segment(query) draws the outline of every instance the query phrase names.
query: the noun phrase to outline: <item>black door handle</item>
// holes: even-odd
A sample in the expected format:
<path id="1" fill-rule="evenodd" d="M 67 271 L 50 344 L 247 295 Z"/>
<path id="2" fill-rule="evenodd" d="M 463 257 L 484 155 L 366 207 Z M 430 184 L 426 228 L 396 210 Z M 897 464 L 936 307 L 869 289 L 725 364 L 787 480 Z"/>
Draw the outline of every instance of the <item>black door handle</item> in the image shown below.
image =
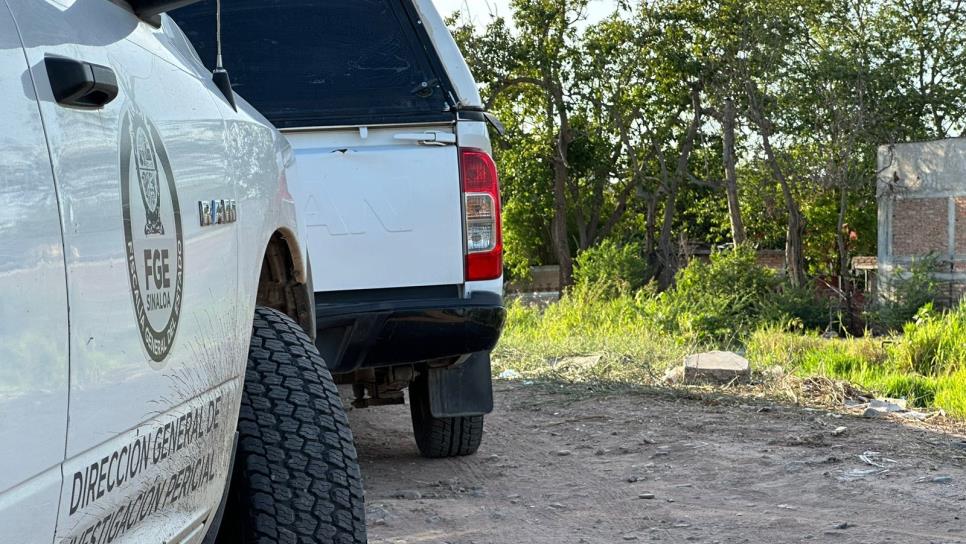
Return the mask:
<path id="1" fill-rule="evenodd" d="M 45 57 L 45 64 L 54 98 L 61 105 L 90 108 L 100 108 L 114 100 L 119 92 L 115 72 L 109 67 L 61 57 Z"/>

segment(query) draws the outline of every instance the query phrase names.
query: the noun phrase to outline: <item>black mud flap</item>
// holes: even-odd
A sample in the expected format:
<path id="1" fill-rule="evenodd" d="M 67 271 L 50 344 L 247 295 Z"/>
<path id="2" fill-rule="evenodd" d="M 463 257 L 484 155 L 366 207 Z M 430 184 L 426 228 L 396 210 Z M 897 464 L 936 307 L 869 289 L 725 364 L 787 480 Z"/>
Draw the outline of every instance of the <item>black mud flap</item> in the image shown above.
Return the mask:
<path id="1" fill-rule="evenodd" d="M 464 363 L 452 367 L 429 370 L 428 380 L 431 415 L 437 418 L 486 415 L 494 410 L 490 357 L 490 352 L 479 352 L 471 355 Z"/>

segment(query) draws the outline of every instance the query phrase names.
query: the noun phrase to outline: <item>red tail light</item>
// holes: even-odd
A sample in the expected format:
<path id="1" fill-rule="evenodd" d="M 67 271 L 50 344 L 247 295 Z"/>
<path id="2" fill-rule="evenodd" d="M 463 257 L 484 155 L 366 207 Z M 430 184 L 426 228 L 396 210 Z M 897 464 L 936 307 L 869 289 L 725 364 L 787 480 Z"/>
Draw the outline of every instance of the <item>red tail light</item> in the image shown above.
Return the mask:
<path id="1" fill-rule="evenodd" d="M 495 163 L 488 153 L 479 149 L 465 148 L 461 150 L 461 178 L 464 201 L 466 248 L 465 275 L 466 281 L 479 281 L 496 279 L 502 276 L 502 230 L 498 175 Z"/>

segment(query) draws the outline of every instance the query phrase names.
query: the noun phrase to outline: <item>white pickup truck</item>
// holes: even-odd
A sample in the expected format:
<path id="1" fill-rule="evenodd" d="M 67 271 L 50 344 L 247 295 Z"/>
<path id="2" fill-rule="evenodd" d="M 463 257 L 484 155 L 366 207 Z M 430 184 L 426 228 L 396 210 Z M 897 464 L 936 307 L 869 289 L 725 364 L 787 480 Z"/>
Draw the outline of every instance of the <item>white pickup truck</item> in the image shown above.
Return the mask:
<path id="1" fill-rule="evenodd" d="M 306 239 L 312 262 L 318 348 L 339 383 L 354 385 L 356 407 L 403 403 L 407 386 L 417 446 L 425 457 L 447 457 L 475 453 L 481 442 L 484 416 L 493 406 L 489 353 L 499 338 L 505 315 L 502 300 L 502 248 L 498 181 L 487 126 L 500 124 L 483 110 L 477 87 L 458 48 L 431 0 L 338 0 L 268 4 L 259 0 L 234 0 L 223 7 L 224 60 L 235 88 L 281 130 L 292 144 L 297 161 L 288 184 L 307 229 Z M 214 0 L 173 13 L 207 65 L 216 62 Z"/>
<path id="2" fill-rule="evenodd" d="M 187 0 L 0 0 L 0 297 L 0 544 L 203 543 L 366 543 L 362 482 L 351 435 L 338 391 L 311 338 L 315 331 L 308 257 L 286 181 L 294 157 L 288 143 L 256 110 L 227 90 L 223 92 L 165 11 Z"/>

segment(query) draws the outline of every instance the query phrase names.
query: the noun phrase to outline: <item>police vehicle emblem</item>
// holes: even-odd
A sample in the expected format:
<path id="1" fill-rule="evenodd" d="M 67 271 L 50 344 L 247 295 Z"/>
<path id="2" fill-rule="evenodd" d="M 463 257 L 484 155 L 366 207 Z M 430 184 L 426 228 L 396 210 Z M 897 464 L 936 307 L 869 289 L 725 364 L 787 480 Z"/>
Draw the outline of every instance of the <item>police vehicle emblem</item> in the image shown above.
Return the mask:
<path id="1" fill-rule="evenodd" d="M 159 174 L 157 166 L 157 161 L 147 134 L 143 128 L 138 127 L 134 136 L 135 142 L 134 152 L 137 174 L 140 182 L 141 196 L 146 214 L 146 223 L 144 229 L 145 236 L 158 235 L 164 235 L 164 227 L 161 218 L 161 192 L 158 184 Z"/>
<path id="2" fill-rule="evenodd" d="M 177 332 L 183 293 L 184 267 L 184 252 L 181 214 L 175 181 L 167 153 L 156 127 L 137 109 L 131 108 L 124 113 L 121 124 L 120 145 L 120 171 L 122 206 L 128 270 L 135 316 L 143 345 L 156 367 L 164 361 L 170 351 Z"/>

